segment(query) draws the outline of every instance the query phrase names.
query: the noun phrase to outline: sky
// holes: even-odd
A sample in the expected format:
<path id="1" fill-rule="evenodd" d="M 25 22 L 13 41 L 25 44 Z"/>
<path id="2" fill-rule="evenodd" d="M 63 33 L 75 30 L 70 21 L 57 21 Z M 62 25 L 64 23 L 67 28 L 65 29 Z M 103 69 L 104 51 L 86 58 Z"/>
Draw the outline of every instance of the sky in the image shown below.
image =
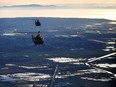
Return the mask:
<path id="1" fill-rule="evenodd" d="M 0 0 L 0 17 L 28 17 L 26 16 L 31 17 L 66 17 L 83 18 L 104 18 L 113 20 L 115 19 L 116 21 L 116 0 Z M 56 5 L 67 6 L 65 7 L 70 6 L 68 7 L 73 6 L 71 7 L 76 6 L 77 6 L 77 9 L 60 9 L 60 8 L 52 10 L 50 9 L 51 8 L 42 10 L 40 9 L 34 9 L 34 10 L 26 8 L 23 11 L 21 7 L 20 9 L 14 8 L 8 8 L 10 7 L 14 7 L 17 5 L 29 5 L 31 4 L 37 4 L 45 6 L 50 5 Z M 80 7 L 78 10 L 79 5 Z M 14 4 L 15 6 L 13 6 Z M 84 6 L 86 7 L 83 7 Z"/>
<path id="2" fill-rule="evenodd" d="M 50 5 L 63 4 L 82 4 L 91 3 L 99 4 L 103 3 L 101 4 L 110 3 L 116 3 L 116 0 L 1 0 L 0 3 L 0 5 L 21 5 L 34 4 L 39 4 Z"/>

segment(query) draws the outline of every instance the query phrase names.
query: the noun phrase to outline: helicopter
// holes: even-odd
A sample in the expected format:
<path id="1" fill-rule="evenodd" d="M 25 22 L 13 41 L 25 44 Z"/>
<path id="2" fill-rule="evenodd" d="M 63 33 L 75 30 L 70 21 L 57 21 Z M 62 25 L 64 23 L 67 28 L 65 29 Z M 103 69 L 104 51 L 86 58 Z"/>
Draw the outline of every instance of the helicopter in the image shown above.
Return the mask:
<path id="1" fill-rule="evenodd" d="M 36 20 L 35 22 L 35 26 L 41 26 L 41 24 L 39 20 Z"/>
<path id="2" fill-rule="evenodd" d="M 40 31 L 38 31 L 37 35 L 32 35 L 32 41 L 33 41 L 35 45 L 41 45 L 45 42 L 44 41 L 41 35 L 40 36 Z M 41 24 L 39 20 L 37 20 L 36 19 L 35 24 L 36 27 L 41 26 Z"/>
<path id="3" fill-rule="evenodd" d="M 38 33 L 36 36 L 32 35 L 32 41 L 33 41 L 35 45 L 40 45 L 44 43 L 44 41 L 41 35 Z"/>

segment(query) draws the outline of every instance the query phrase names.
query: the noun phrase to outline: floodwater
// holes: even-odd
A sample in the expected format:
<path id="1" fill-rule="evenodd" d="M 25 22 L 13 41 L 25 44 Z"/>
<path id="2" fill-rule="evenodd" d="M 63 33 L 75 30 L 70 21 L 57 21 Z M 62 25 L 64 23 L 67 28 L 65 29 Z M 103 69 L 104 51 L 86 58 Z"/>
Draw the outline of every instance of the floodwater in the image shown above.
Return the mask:
<path id="1" fill-rule="evenodd" d="M 34 29 L 35 27 L 32 19 L 38 19 L 36 18 L 12 18 L 10 19 L 0 19 L 1 22 L 0 27 L 0 83 L 0 87 L 32 87 L 36 84 L 36 87 L 115 87 L 116 75 L 115 71 L 116 67 L 115 60 L 116 62 L 116 51 L 115 53 L 116 45 L 116 39 L 115 35 L 116 29 L 116 25 L 111 23 L 113 22 L 113 21 L 98 19 L 100 20 L 94 19 L 75 19 L 43 18 L 39 18 L 42 24 L 43 24 L 41 28 L 40 28 L 40 33 L 44 39 L 44 44 L 42 45 L 35 45 L 32 41 L 31 35 L 36 33 L 35 31 L 39 30 L 39 29 Z M 72 22 L 69 21 L 71 20 Z"/>

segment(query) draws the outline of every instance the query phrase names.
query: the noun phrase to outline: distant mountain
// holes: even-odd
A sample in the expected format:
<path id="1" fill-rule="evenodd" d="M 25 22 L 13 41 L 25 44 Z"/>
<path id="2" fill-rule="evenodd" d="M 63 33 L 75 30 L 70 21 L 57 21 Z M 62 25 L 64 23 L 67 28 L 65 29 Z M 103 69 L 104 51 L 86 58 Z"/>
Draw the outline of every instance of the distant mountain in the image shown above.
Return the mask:
<path id="1" fill-rule="evenodd" d="M 6 6 L 0 6 L 0 8 L 57 8 L 59 6 L 53 5 L 43 5 L 35 4 L 32 4 L 28 5 L 18 5 Z"/>
<path id="2" fill-rule="evenodd" d="M 56 5 L 45 5 L 35 4 L 32 4 L 28 5 L 20 5 L 6 6 L 0 6 L 0 8 L 4 8 L 2 9 L 7 8 L 42 8 L 40 9 L 44 8 L 43 9 L 47 8 L 54 9 L 116 9 L 116 4 L 70 4 Z"/>

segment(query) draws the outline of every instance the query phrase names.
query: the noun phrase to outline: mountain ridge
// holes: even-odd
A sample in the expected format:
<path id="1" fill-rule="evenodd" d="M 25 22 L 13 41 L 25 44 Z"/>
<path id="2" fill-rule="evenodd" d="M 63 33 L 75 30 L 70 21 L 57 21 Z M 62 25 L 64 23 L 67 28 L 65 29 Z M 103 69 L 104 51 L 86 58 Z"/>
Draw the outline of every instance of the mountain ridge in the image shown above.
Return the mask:
<path id="1" fill-rule="evenodd" d="M 3 5 L 5 6 L 0 6 L 0 8 L 66 8 L 70 9 L 73 8 L 71 9 L 77 8 L 75 9 L 80 8 L 85 8 L 83 9 L 87 8 L 85 9 L 89 8 L 93 8 L 97 9 L 95 8 L 100 9 L 116 9 L 116 5 L 114 4 L 103 4 L 105 5 L 99 4 L 71 4 L 57 5 L 47 5 L 33 4 L 29 4 L 27 5 L 13 5 L 7 6 Z"/>

